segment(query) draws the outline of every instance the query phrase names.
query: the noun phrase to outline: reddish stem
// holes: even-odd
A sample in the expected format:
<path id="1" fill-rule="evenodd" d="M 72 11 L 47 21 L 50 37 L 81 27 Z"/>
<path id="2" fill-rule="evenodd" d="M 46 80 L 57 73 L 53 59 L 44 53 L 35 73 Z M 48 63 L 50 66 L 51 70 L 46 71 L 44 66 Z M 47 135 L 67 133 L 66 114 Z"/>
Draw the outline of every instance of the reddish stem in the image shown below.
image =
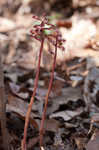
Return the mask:
<path id="1" fill-rule="evenodd" d="M 33 106 L 35 96 L 38 83 L 39 78 L 40 66 L 41 58 L 43 47 L 44 42 L 44 38 L 42 38 L 40 50 L 39 55 L 38 65 L 37 70 L 36 76 L 35 80 L 33 93 L 31 98 L 30 101 L 28 108 L 28 110 L 26 116 L 24 130 L 24 136 L 22 142 L 22 150 L 26 150 L 26 144 L 27 132 L 29 121 L 30 115 L 32 108 L 32 104 Z"/>
<path id="2" fill-rule="evenodd" d="M 47 107 L 48 103 L 48 98 L 51 91 L 53 81 L 54 77 L 54 72 L 56 63 L 57 49 L 57 40 L 58 40 L 56 36 L 56 43 L 55 48 L 54 61 L 53 63 L 51 75 L 49 85 L 47 94 L 45 98 L 45 102 L 44 109 L 42 116 L 42 118 L 40 128 L 40 148 L 42 145 L 43 141 L 44 127 L 44 123 L 46 116 Z"/>

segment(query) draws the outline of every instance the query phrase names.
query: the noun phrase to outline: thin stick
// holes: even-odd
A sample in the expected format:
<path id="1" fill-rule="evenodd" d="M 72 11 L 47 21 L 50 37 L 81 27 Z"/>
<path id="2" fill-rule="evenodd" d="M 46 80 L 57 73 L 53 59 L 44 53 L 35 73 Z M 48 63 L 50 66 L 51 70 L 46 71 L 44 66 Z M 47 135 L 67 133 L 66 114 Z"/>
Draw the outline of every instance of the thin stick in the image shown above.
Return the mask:
<path id="1" fill-rule="evenodd" d="M 4 150 L 8 150 L 9 148 L 9 143 L 8 132 L 6 126 L 6 99 L 4 85 L 4 78 L 2 65 L 1 58 L 1 51 L 0 53 L 0 116 L 1 126 L 1 130 L 3 142 L 3 146 Z"/>
<path id="2" fill-rule="evenodd" d="M 52 69 L 50 80 L 47 94 L 45 98 L 45 102 L 44 109 L 42 116 L 42 118 L 40 128 L 40 149 L 42 146 L 43 141 L 44 127 L 44 123 L 46 116 L 47 107 L 48 103 L 48 98 L 51 91 L 53 81 L 54 77 L 54 72 L 56 63 L 57 49 L 57 38 L 56 36 L 56 41 L 55 50 L 54 59 Z"/>
<path id="3" fill-rule="evenodd" d="M 38 65 L 37 70 L 36 76 L 35 80 L 33 93 L 31 98 L 30 103 L 28 107 L 28 110 L 26 116 L 25 123 L 24 132 L 24 136 L 22 142 L 22 150 L 26 150 L 26 144 L 27 132 L 29 121 L 30 115 L 32 108 L 32 106 L 34 102 L 34 98 L 35 96 L 38 83 L 40 69 L 40 65 L 42 52 L 43 48 L 44 40 L 44 38 L 42 38 L 40 50 L 39 55 Z"/>

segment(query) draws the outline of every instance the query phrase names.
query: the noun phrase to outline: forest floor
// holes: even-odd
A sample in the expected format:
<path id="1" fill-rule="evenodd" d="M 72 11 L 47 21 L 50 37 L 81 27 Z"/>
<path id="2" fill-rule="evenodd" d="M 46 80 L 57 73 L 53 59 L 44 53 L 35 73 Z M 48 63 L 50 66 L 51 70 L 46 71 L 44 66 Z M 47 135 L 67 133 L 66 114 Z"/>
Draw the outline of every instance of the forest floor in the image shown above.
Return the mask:
<path id="1" fill-rule="evenodd" d="M 28 106 L 33 90 L 36 70 L 37 66 L 40 43 L 30 37 L 30 29 L 32 29 L 33 23 L 32 15 L 36 14 L 41 17 L 41 15 L 44 11 L 50 18 L 51 22 L 56 24 L 66 42 L 64 43 L 65 51 L 61 51 L 58 49 L 57 59 L 52 90 L 50 94 L 46 117 L 45 126 L 44 125 L 45 130 L 43 142 L 44 146 L 44 150 L 98 150 L 99 146 L 99 5 L 97 1 L 93 2 L 86 0 L 86 2 L 73 0 L 73 3 L 69 2 L 65 2 L 65 0 L 59 1 L 54 0 L 48 2 L 40 0 L 34 1 L 30 0 L 24 1 L 26 0 L 0 0 L 0 49 L 2 52 L 2 59 L 4 67 L 5 90 L 7 95 L 6 113 L 7 119 L 7 126 L 9 133 L 11 136 L 11 145 L 13 150 L 21 150 L 21 141 L 23 137 L 24 126 L 24 122 Z M 31 114 L 29 128 L 28 126 L 27 144 L 27 148 L 31 150 L 39 150 L 39 131 L 45 97 L 47 93 L 53 59 L 53 55 L 48 52 L 48 48 L 47 42 L 45 42 L 41 64 L 39 81 L 34 103 Z M 1 132 L 0 134 L 0 142 L 1 140 Z"/>

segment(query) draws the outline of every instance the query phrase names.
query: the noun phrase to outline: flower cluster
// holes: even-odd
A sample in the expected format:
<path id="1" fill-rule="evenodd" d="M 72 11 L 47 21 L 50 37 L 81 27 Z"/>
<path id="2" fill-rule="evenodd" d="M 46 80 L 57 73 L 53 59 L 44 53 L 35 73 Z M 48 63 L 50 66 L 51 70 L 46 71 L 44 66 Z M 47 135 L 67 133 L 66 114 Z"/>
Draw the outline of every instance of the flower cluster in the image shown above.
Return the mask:
<path id="1" fill-rule="evenodd" d="M 32 18 L 36 20 L 35 25 L 34 25 L 32 30 L 30 31 L 31 33 L 31 37 L 32 37 L 41 42 L 41 40 L 46 38 L 51 44 L 55 46 L 56 42 L 56 37 L 57 39 L 57 47 L 61 48 L 63 51 L 64 49 L 63 45 L 62 47 L 64 41 L 66 40 L 62 39 L 62 35 L 61 34 L 58 30 L 56 26 L 52 24 L 50 24 L 46 16 L 44 14 L 41 19 L 37 16 L 34 15 Z"/>

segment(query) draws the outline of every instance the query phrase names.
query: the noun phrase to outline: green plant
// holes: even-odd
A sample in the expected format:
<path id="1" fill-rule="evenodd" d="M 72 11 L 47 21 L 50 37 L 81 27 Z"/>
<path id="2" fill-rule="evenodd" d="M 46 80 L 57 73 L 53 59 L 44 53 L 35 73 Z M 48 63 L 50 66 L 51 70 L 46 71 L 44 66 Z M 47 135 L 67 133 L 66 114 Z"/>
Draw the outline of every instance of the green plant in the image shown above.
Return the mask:
<path id="1" fill-rule="evenodd" d="M 29 119 L 33 103 L 34 103 L 34 99 L 36 92 L 38 82 L 39 78 L 40 66 L 41 59 L 43 48 L 45 38 L 46 39 L 53 45 L 55 46 L 55 52 L 51 51 L 50 51 L 53 55 L 54 53 L 54 61 L 53 63 L 51 76 L 48 90 L 45 100 L 45 104 L 43 113 L 41 122 L 40 133 L 40 146 L 41 148 L 43 141 L 42 143 L 43 139 L 44 127 L 44 122 L 46 114 L 47 106 L 48 102 L 48 98 L 50 93 L 53 81 L 54 76 L 54 72 L 56 61 L 57 51 L 57 47 L 62 48 L 60 49 L 64 50 L 64 46 L 63 48 L 62 43 L 65 41 L 62 38 L 61 34 L 60 33 L 57 29 L 55 25 L 49 24 L 47 17 L 44 15 L 43 15 L 41 20 L 38 16 L 34 16 L 32 17 L 36 20 L 36 24 L 34 25 L 32 30 L 31 31 L 31 37 L 36 39 L 37 40 L 41 42 L 41 44 L 39 54 L 37 70 L 36 75 L 34 86 L 34 88 L 32 96 L 30 100 L 30 105 L 29 103 L 28 110 L 26 116 L 25 122 L 24 133 L 24 137 L 22 141 L 22 150 L 26 150 L 26 146 L 27 130 L 29 122 Z"/>

